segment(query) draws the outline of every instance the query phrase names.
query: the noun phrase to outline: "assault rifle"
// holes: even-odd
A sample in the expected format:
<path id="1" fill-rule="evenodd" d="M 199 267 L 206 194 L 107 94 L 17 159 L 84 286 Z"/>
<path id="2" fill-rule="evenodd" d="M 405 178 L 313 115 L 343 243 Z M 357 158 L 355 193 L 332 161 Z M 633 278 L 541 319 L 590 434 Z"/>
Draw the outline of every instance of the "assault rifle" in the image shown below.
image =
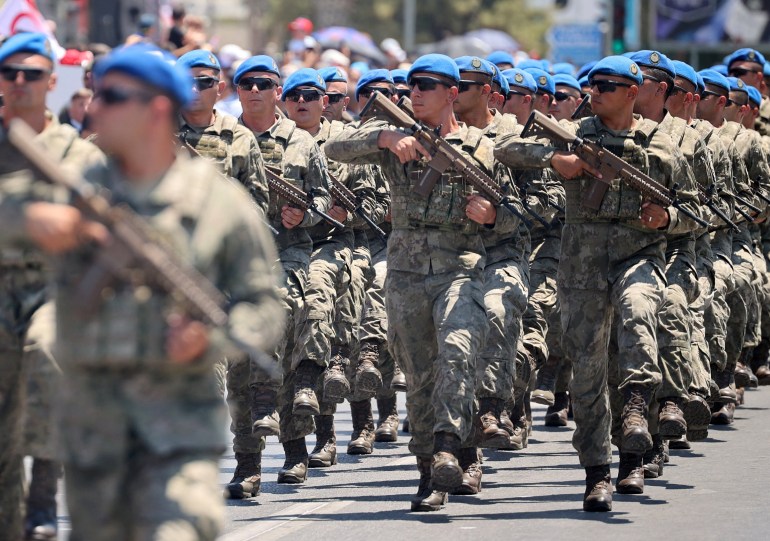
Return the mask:
<path id="1" fill-rule="evenodd" d="M 613 178 L 618 178 L 642 194 L 645 199 L 660 206 L 675 208 L 703 227 L 709 227 L 708 223 L 684 207 L 678 198 L 676 185 L 670 189 L 597 144 L 580 138 L 564 129 L 546 115 L 538 111 L 533 111 L 530 116 L 522 133 L 523 137 L 535 136 L 544 137 L 570 146 L 571 152 L 601 172 L 602 178 L 596 178 L 589 188 L 581 203 L 585 207 L 598 211 Z"/>
<path id="2" fill-rule="evenodd" d="M 330 193 L 335 200 L 350 213 L 354 213 L 364 220 L 374 233 L 378 235 L 383 242 L 387 244 L 387 236 L 383 230 L 373 221 L 371 217 L 367 215 L 358 199 L 354 193 L 338 179 L 329 172 L 330 184 Z"/>
<path id="3" fill-rule="evenodd" d="M 750 214 L 738 206 L 738 205 L 742 205 L 748 208 L 750 212 L 754 212 L 757 214 L 761 214 L 761 209 L 752 204 L 744 198 L 736 194 L 732 194 L 737 204 L 734 209 L 743 216 L 749 223 L 754 223 L 755 217 L 750 215 Z"/>
<path id="4" fill-rule="evenodd" d="M 344 229 L 344 225 L 330 216 L 319 208 L 313 199 L 312 195 L 305 192 L 280 176 L 280 171 L 267 165 L 265 169 L 267 180 L 270 190 L 301 210 L 315 213 L 332 226 L 340 229 Z"/>
<path id="5" fill-rule="evenodd" d="M 699 192 L 699 199 L 700 203 L 708 208 L 726 224 L 730 226 L 735 232 L 740 232 L 740 228 L 717 206 L 713 199 L 715 191 L 715 187 L 712 183 L 708 188 L 702 188 L 699 184 L 698 188 Z"/>

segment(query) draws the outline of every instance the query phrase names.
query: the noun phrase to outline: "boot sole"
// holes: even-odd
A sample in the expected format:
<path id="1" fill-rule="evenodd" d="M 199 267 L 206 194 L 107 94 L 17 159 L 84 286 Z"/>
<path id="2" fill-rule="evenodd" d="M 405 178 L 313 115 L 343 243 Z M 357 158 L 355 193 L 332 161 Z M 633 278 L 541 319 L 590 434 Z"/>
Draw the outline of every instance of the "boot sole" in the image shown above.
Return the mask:
<path id="1" fill-rule="evenodd" d="M 341 380 L 331 380 L 324 385 L 324 399 L 331 402 L 341 403 L 350 393 L 350 389 L 345 380 L 344 384 Z"/>
<path id="2" fill-rule="evenodd" d="M 317 456 L 310 455 L 308 465 L 309 468 L 327 468 L 337 464 L 338 463 L 336 454 L 329 460 L 325 460 Z"/>
<path id="3" fill-rule="evenodd" d="M 759 386 L 770 386 L 770 376 L 768 376 L 764 377 L 758 378 L 758 382 Z"/>
<path id="4" fill-rule="evenodd" d="M 627 495 L 639 495 L 644 493 L 644 487 L 636 485 L 622 485 L 618 483 L 615 489 L 617 493 Z"/>
<path id="5" fill-rule="evenodd" d="M 280 437 L 280 429 L 277 429 L 266 426 L 256 426 L 252 428 L 252 435 L 258 437 L 266 437 L 271 436 Z"/>
<path id="6" fill-rule="evenodd" d="M 307 478 L 307 476 L 301 478 L 294 475 L 290 475 L 284 474 L 285 475 L 278 474 L 277 484 L 301 484 L 305 482 Z"/>
<path id="7" fill-rule="evenodd" d="M 688 429 L 688 433 L 700 429 L 707 428 L 711 418 L 711 411 L 707 404 L 699 401 L 688 401 L 684 406 L 683 413 Z"/>
<path id="8" fill-rule="evenodd" d="M 301 416 L 311 416 L 320 415 L 320 409 L 316 407 L 315 409 L 312 405 L 302 404 L 300 405 L 294 405 L 292 411 L 294 415 Z"/>
<path id="9" fill-rule="evenodd" d="M 750 377 L 748 373 L 742 372 L 737 372 L 734 374 L 735 382 L 735 387 L 748 387 L 750 384 Z"/>
<path id="10" fill-rule="evenodd" d="M 532 393 L 530 400 L 541 405 L 549 406 L 549 407 L 553 406 L 555 402 L 555 398 L 551 395 L 550 397 L 547 395 L 537 393 L 537 390 Z"/>
<path id="11" fill-rule="evenodd" d="M 432 470 L 431 485 L 434 491 L 443 492 L 453 492 L 462 486 L 463 480 L 463 471 L 458 467 L 451 467 L 447 466 Z"/>
<path id="12" fill-rule="evenodd" d="M 347 451 L 347 455 L 368 455 L 373 453 L 373 447 L 361 446 L 348 446 Z"/>
<path id="13" fill-rule="evenodd" d="M 708 436 L 708 428 L 702 429 L 696 429 L 688 430 L 687 435 L 687 440 L 693 442 L 705 440 Z"/>
<path id="14" fill-rule="evenodd" d="M 492 437 L 487 439 L 482 439 L 478 447 L 489 449 L 501 449 L 506 447 L 510 445 L 510 437 L 506 435 L 501 435 Z"/>
<path id="15" fill-rule="evenodd" d="M 389 430 L 386 432 L 381 432 L 375 431 L 375 442 L 386 443 L 392 443 L 398 441 L 398 437 L 397 430 Z"/>
<path id="16" fill-rule="evenodd" d="M 369 372 L 363 372 L 356 375 L 355 381 L 356 389 L 364 393 L 377 393 L 382 388 L 383 384 L 381 375 Z"/>
<path id="17" fill-rule="evenodd" d="M 406 385 L 400 385 L 396 384 L 398 385 L 392 385 L 391 384 L 390 389 L 396 392 L 400 392 L 405 393 L 407 392 L 407 388 Z"/>
<path id="18" fill-rule="evenodd" d="M 612 502 L 603 502 L 589 503 L 584 501 L 583 506 L 583 510 L 586 512 L 610 512 L 612 509 Z"/>
<path id="19" fill-rule="evenodd" d="M 544 419 L 544 426 L 549 427 L 565 427 L 568 425 L 568 421 L 557 415 L 553 414 L 551 415 L 546 415 Z"/>
<path id="20" fill-rule="evenodd" d="M 647 451 L 652 449 L 652 439 L 648 432 L 644 434 L 639 434 L 630 436 L 621 440 L 621 451 L 636 454 L 643 454 Z"/>
<path id="21" fill-rule="evenodd" d="M 686 434 L 687 430 L 687 426 L 677 421 L 659 421 L 659 433 L 662 439 L 677 439 Z"/>
<path id="22" fill-rule="evenodd" d="M 691 446 L 688 440 L 671 440 L 669 443 L 669 449 L 676 450 L 690 450 Z"/>

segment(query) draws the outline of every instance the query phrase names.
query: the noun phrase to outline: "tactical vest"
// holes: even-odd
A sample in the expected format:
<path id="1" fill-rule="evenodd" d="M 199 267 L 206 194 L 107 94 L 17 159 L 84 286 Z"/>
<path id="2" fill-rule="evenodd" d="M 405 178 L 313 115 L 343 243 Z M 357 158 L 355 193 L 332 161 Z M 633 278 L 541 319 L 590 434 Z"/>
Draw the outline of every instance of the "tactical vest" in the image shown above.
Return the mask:
<path id="1" fill-rule="evenodd" d="M 344 123 L 333 121 L 335 122 L 323 123 L 321 124 L 322 130 L 316 135 L 315 139 L 322 151 L 323 149 L 323 145 L 330 139 L 340 134 L 344 129 Z M 342 163 L 327 159 L 327 168 L 330 174 L 347 185 L 350 186 L 345 177 L 346 171 Z"/>
<path id="2" fill-rule="evenodd" d="M 405 165 L 404 170 L 410 182 L 406 183 L 392 183 L 391 190 L 392 224 L 394 229 L 413 229 L 426 228 L 457 232 L 470 235 L 478 233 L 479 225 L 468 218 L 466 214 L 467 196 L 476 193 L 472 185 L 465 180 L 456 170 L 450 169 L 444 172 L 427 199 L 417 195 L 411 189 L 420 179 L 428 163 L 423 158 Z M 484 135 L 480 130 L 470 129 L 460 149 L 473 157 Z"/>
<path id="3" fill-rule="evenodd" d="M 229 115 L 221 115 L 216 118 L 221 118 L 221 125 L 219 133 L 199 133 L 192 129 L 183 129 L 179 134 L 179 138 L 182 143 L 195 149 L 197 153 L 213 162 L 224 175 L 232 177 L 233 166 L 232 147 L 234 136 L 234 131 L 238 123 L 236 118 Z"/>
<path id="4" fill-rule="evenodd" d="M 568 201 L 577 201 L 578 205 L 568 204 L 568 221 L 633 221 L 639 219 L 643 200 L 642 194 L 618 178 L 612 179 L 611 184 L 605 195 L 599 211 L 584 206 L 580 203 L 591 185 L 598 180 L 583 177 L 578 181 L 564 183 Z M 649 141 L 657 129 L 657 124 L 642 121 L 632 134 L 624 135 L 617 135 L 604 131 L 599 131 L 596 118 L 581 123 L 583 139 L 596 143 L 645 173 L 649 173 L 649 159 L 646 150 Z"/>
<path id="5" fill-rule="evenodd" d="M 284 155 L 295 129 L 295 124 L 287 119 L 283 119 L 273 135 L 267 132 L 257 137 L 257 142 L 265 165 L 278 169 L 283 178 L 292 182 L 300 188 L 304 189 L 301 170 L 295 166 L 284 163 Z M 271 190 L 267 215 L 270 220 L 280 217 L 281 208 L 286 203 L 282 198 L 278 197 Z"/>

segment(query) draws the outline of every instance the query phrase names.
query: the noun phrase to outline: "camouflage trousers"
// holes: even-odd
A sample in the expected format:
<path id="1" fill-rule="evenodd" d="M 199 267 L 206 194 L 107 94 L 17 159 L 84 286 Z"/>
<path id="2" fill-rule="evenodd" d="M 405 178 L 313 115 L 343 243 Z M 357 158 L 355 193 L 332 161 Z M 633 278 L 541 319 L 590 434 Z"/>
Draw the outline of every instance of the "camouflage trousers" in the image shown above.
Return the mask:
<path id="1" fill-rule="evenodd" d="M 406 402 L 412 438 L 409 445 L 410 452 L 424 458 L 433 454 L 434 432 L 452 432 L 464 441 L 470 436 L 473 425 L 476 357 L 487 333 L 488 326 L 483 297 L 482 271 L 468 270 L 425 275 L 402 271 L 396 271 L 390 268 L 386 280 L 386 305 L 389 323 L 388 340 L 394 358 L 403 371 L 407 382 Z"/>
<path id="2" fill-rule="evenodd" d="M 349 268 L 350 274 L 349 285 L 337 299 L 334 325 L 335 335 L 332 345 L 347 349 L 350 353 L 352 359 L 357 357 L 359 343 L 358 341 L 366 297 L 366 292 L 374 277 L 374 270 L 372 266 L 372 261 L 368 246 L 358 246 L 352 251 L 352 263 Z"/>
<path id="3" fill-rule="evenodd" d="M 727 330 L 725 346 L 726 360 L 725 369 L 731 369 L 736 366 L 741 352 L 746 345 L 753 346 L 757 343 L 750 343 L 751 336 L 747 337 L 747 331 L 749 327 L 750 312 L 753 308 L 758 306 L 756 291 L 754 287 L 754 257 L 749 242 L 742 242 L 743 239 L 736 239 L 732 257 L 734 282 L 735 286 L 732 292 L 728 295 L 727 300 L 730 312 L 727 324 Z"/>
<path id="4" fill-rule="evenodd" d="M 519 260 L 508 259 L 488 266 L 484 269 L 484 303 L 489 323 L 489 332 L 476 361 L 476 398 L 495 398 L 507 400 L 511 397 L 516 371 L 516 350 L 522 326 L 521 321 L 523 313 L 527 306 L 528 279 L 529 275 L 528 261 L 523 258 Z"/>
<path id="5" fill-rule="evenodd" d="M 733 246 L 731 231 L 721 230 L 712 233 L 712 249 L 715 255 L 713 267 L 714 279 L 713 297 L 711 302 L 706 308 L 704 319 L 705 328 L 708 345 L 710 363 L 720 370 L 724 369 L 727 364 L 726 346 L 728 321 L 730 316 L 730 309 L 727 298 L 735 288 L 734 269 L 732 259 Z"/>
<path id="6" fill-rule="evenodd" d="M 551 257 L 540 257 L 536 255 L 532 258 L 529 270 L 529 296 L 527 306 L 522 319 L 523 330 L 517 355 L 520 359 L 516 362 L 525 362 L 525 359 L 538 368 L 544 365 L 549 355 L 547 337 L 552 314 L 558 302 L 556 277 L 558 269 L 559 261 Z M 547 238 L 544 242 L 554 242 L 554 239 Z"/>
<path id="7" fill-rule="evenodd" d="M 687 384 L 687 394 L 696 394 L 707 399 L 710 395 L 709 382 L 711 378 L 710 370 L 711 358 L 706 334 L 705 319 L 706 312 L 713 302 L 715 287 L 714 270 L 700 265 L 698 271 L 699 293 L 698 298 L 690 306 L 690 312 L 693 323 L 691 341 L 691 347 L 690 364 L 688 368 L 689 380 Z"/>

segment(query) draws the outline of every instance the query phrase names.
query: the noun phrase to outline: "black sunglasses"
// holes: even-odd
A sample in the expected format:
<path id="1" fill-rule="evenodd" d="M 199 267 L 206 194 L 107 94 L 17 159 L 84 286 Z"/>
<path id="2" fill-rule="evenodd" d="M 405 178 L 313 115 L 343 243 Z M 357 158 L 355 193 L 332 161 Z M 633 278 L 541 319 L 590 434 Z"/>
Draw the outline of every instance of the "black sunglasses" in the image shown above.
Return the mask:
<path id="1" fill-rule="evenodd" d="M 144 91 L 132 90 L 116 87 L 106 87 L 100 89 L 95 93 L 94 98 L 107 106 L 117 105 L 125 103 L 129 101 L 138 101 L 142 103 L 147 103 L 153 99 L 156 95 Z"/>
<path id="2" fill-rule="evenodd" d="M 704 90 L 700 92 L 701 99 L 705 99 L 709 96 L 724 97 L 728 99 L 729 102 L 729 97 L 723 94 L 716 92 L 708 90 Z"/>
<path id="3" fill-rule="evenodd" d="M 346 94 L 340 93 L 329 93 L 331 94 L 326 94 L 329 99 L 329 104 L 334 104 L 338 103 L 343 100 L 346 96 Z"/>
<path id="4" fill-rule="evenodd" d="M 680 93 L 685 93 L 689 92 L 688 90 L 678 85 L 673 85 L 672 91 L 671 93 L 672 95 Z"/>
<path id="5" fill-rule="evenodd" d="M 272 89 L 279 85 L 274 79 L 258 77 L 246 77 L 239 80 L 238 87 L 242 90 L 250 91 L 255 85 L 259 91 L 264 91 Z"/>
<path id="6" fill-rule="evenodd" d="M 728 97 L 726 102 L 725 107 L 729 107 L 734 105 L 739 107 L 750 104 L 749 103 L 749 102 L 740 103 Z"/>
<path id="7" fill-rule="evenodd" d="M 760 73 L 760 70 L 755 70 L 744 68 L 736 68 L 729 69 L 729 75 L 734 77 L 739 78 L 746 75 L 750 73 Z"/>
<path id="8" fill-rule="evenodd" d="M 591 88 L 596 88 L 600 94 L 614 92 L 620 87 L 629 87 L 634 86 L 629 83 L 625 83 L 614 81 L 597 80 L 593 80 L 589 82 Z"/>
<path id="9" fill-rule="evenodd" d="M 642 74 L 643 80 L 649 80 L 660 83 L 661 81 L 660 79 L 652 76 L 651 75 L 643 74 L 643 76 Z"/>
<path id="10" fill-rule="evenodd" d="M 554 100 L 558 102 L 566 101 L 566 100 L 570 98 L 574 98 L 576 97 L 568 93 L 562 92 L 556 92 L 554 95 Z"/>
<path id="11" fill-rule="evenodd" d="M 459 82 L 458 89 L 460 93 L 467 92 L 473 86 L 482 86 L 488 83 L 483 82 L 470 80 L 460 80 Z"/>
<path id="12" fill-rule="evenodd" d="M 394 94 L 392 90 L 386 88 L 376 87 L 369 87 L 359 90 L 358 95 L 367 100 L 375 91 L 389 98 L 393 96 Z"/>
<path id="13" fill-rule="evenodd" d="M 18 73 L 22 73 L 26 82 L 34 82 L 39 80 L 46 76 L 51 74 L 51 71 L 44 69 L 18 65 L 7 65 L 0 67 L 0 73 L 5 81 L 12 82 L 18 78 Z"/>
<path id="14" fill-rule="evenodd" d="M 219 83 L 219 79 L 214 77 L 208 76 L 198 76 L 193 78 L 195 86 L 198 91 L 202 91 L 210 89 Z"/>
<path id="15" fill-rule="evenodd" d="M 506 101 L 510 100 L 511 99 L 515 96 L 531 96 L 531 94 L 510 90 L 506 96 Z"/>
<path id="16" fill-rule="evenodd" d="M 420 92 L 428 91 L 432 91 L 436 89 L 438 85 L 450 88 L 454 85 L 439 79 L 428 77 L 413 77 L 409 79 L 408 84 L 412 92 L 416 87 Z"/>
<path id="17" fill-rule="evenodd" d="M 411 91 L 412 90 L 408 89 L 398 88 L 400 89 L 396 89 L 396 95 L 400 98 L 407 97 L 407 98 L 411 96 Z"/>
<path id="18" fill-rule="evenodd" d="M 293 90 L 285 95 L 285 100 L 293 102 L 299 102 L 301 97 L 306 103 L 317 101 L 321 99 L 322 95 L 320 92 L 313 90 Z"/>

